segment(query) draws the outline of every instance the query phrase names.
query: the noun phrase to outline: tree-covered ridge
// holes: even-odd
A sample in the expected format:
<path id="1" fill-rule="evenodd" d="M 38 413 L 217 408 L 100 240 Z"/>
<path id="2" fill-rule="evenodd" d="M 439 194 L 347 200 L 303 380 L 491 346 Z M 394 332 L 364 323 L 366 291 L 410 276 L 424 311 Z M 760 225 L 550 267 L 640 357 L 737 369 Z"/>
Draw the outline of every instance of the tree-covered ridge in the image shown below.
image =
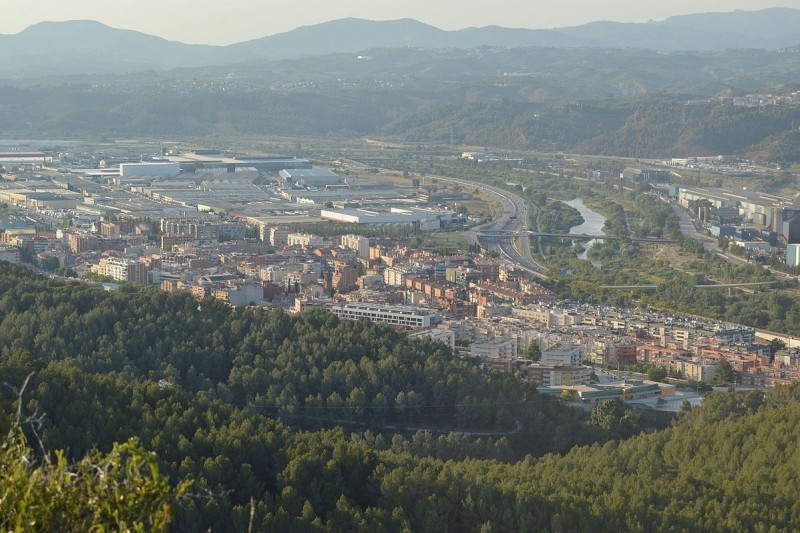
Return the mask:
<path id="1" fill-rule="evenodd" d="M 23 412 L 45 414 L 40 433 L 45 450 L 63 449 L 76 462 L 96 448 L 114 454 L 113 444 L 136 436 L 140 447 L 156 452 L 161 469 L 174 486 L 164 497 L 187 490 L 182 481 L 192 480 L 191 490 L 173 504 L 172 530 L 401 531 L 740 531 L 792 531 L 800 527 L 798 434 L 800 426 L 800 386 L 761 393 L 710 395 L 703 407 L 682 414 L 671 429 L 638 435 L 622 442 L 608 441 L 611 431 L 619 438 L 638 432 L 632 412 L 615 408 L 594 412 L 586 425 L 576 414 L 509 376 L 482 373 L 479 366 L 455 358 L 439 344 L 411 342 L 387 327 L 363 322 L 340 322 L 335 316 L 319 313 L 291 317 L 139 288 L 110 293 L 36 277 L 19 267 L 0 265 L 0 336 L 0 375 L 6 383 L 19 383 L 35 371 L 23 398 Z M 490 426 L 508 433 L 505 437 L 401 430 L 420 424 L 470 429 Z M 381 393 L 394 408 L 374 409 Z M 7 403 L 17 400 L 8 388 L 2 389 Z M 420 403 L 408 403 L 412 390 Z"/>
<path id="2" fill-rule="evenodd" d="M 293 318 L 281 312 L 231 307 L 212 299 L 199 302 L 187 294 L 174 294 L 133 286 L 109 294 L 80 284 L 39 279 L 18 268 L 3 264 L 0 276 L 0 342 L 5 360 L 39 372 L 35 385 L 51 372 L 58 374 L 51 379 L 82 380 L 89 375 L 102 390 L 96 397 L 142 382 L 157 383 L 163 393 L 209 394 L 234 407 L 281 418 L 303 425 L 336 422 L 364 429 L 428 428 L 439 431 L 457 430 L 516 434 L 519 425 L 537 429 L 542 420 L 523 421 L 531 411 L 578 426 L 577 417 L 562 411 L 557 402 L 541 399 L 532 386 L 509 374 L 485 371 L 476 362 L 457 358 L 443 344 L 425 340 L 411 340 L 387 326 L 366 321 L 342 321 L 334 314 L 315 310 Z M 559 441 L 558 432 L 549 432 L 522 447 L 522 453 L 567 450 L 574 440 Z M 70 405 L 54 396 L 46 409 L 63 409 Z M 58 388 L 47 388 L 46 394 L 58 395 Z M 127 397 L 119 405 L 133 405 Z"/>
<path id="3" fill-rule="evenodd" d="M 197 479 L 197 489 L 214 496 L 185 503 L 181 522 L 219 525 L 252 499 L 281 493 L 295 437 L 287 424 L 304 430 L 341 425 L 362 435 L 369 448 L 405 450 L 436 457 L 491 457 L 509 460 L 527 453 L 564 452 L 575 444 L 606 438 L 604 433 L 581 422 L 579 414 L 563 407 L 557 400 L 540 397 L 533 387 L 508 374 L 484 371 L 476 362 L 455 358 L 443 344 L 411 340 L 388 327 L 364 321 L 346 322 L 327 312 L 313 312 L 294 317 L 259 309 L 235 309 L 212 299 L 198 302 L 190 296 L 131 286 L 109 293 L 79 284 L 38 278 L 23 268 L 0 263 L 0 375 L 6 383 L 18 383 L 34 372 L 24 399 L 24 412 L 47 414 L 40 432 L 46 450 L 65 449 L 69 457 L 78 459 L 95 448 L 108 452 L 114 443 L 137 437 L 146 448 L 157 451 L 167 473 L 175 479 Z M 345 479 L 356 470 L 346 469 L 341 474 Z M 419 427 L 433 432 L 413 435 Z M 459 436 L 449 430 L 467 431 Z"/>
<path id="4" fill-rule="evenodd" d="M 797 402 L 799 388 L 795 386 L 787 403 L 767 407 L 760 393 L 716 395 L 670 430 L 640 435 L 630 440 L 578 448 L 563 457 L 549 456 L 537 461 L 527 460 L 511 465 L 474 460 L 451 464 L 411 461 L 394 472 L 395 490 L 407 495 L 406 508 L 425 510 L 424 502 L 440 501 L 455 492 L 463 503 L 449 518 L 453 530 L 477 530 L 481 521 L 490 523 L 496 531 L 793 531 L 800 525 L 800 505 L 796 499 L 800 469 L 799 434 L 800 406 Z M 430 484 L 411 483 L 413 479 L 431 480 Z"/>
<path id="5" fill-rule="evenodd" d="M 708 78 L 720 76 L 719 57 L 707 58 L 714 73 L 667 64 L 668 73 L 653 68 L 652 63 L 665 57 L 630 58 L 631 51 L 581 51 L 569 70 L 546 60 L 553 50 L 482 51 L 479 55 L 486 71 L 475 73 L 475 54 L 459 53 L 460 71 L 448 75 L 454 61 L 445 51 L 431 55 L 422 51 L 409 68 L 386 59 L 388 72 L 375 73 L 373 78 L 357 69 L 349 80 L 340 70 L 354 68 L 351 56 L 324 61 L 325 68 L 341 65 L 334 73 L 320 72 L 297 78 L 303 68 L 294 63 L 279 67 L 272 64 L 262 72 L 252 65 L 235 81 L 226 79 L 230 72 L 200 72 L 192 78 L 112 79 L 102 86 L 70 82 L 24 86 L 0 85 L 0 99 L 8 104 L 0 110 L 0 119 L 7 134 L 101 137 L 136 136 L 201 136 L 211 134 L 356 137 L 368 135 L 414 143 L 472 146 L 506 150 L 565 151 L 599 155 L 654 158 L 679 156 L 760 153 L 775 161 L 797 161 L 800 157 L 792 131 L 800 116 L 799 107 L 779 105 L 752 107 L 733 105 L 731 86 L 749 93 L 790 93 L 795 85 L 788 69 L 797 70 L 797 62 L 780 54 L 767 58 L 771 75 L 756 74 L 751 64 L 729 68 L 729 74 L 748 72 L 748 87 L 721 79 L 707 87 Z M 512 54 L 505 71 L 498 68 L 496 55 Z M 700 78 L 682 86 L 690 72 Z M 401 62 L 408 51 L 391 51 Z M 770 79 L 781 88 L 765 86 Z"/>
<path id="6" fill-rule="evenodd" d="M 179 500 L 174 530 L 196 530 L 211 526 L 216 530 L 241 531 L 252 525 L 259 530 L 342 531 L 489 531 L 795 531 L 800 525 L 800 504 L 797 500 L 800 459 L 796 445 L 800 436 L 800 386 L 771 390 L 766 396 L 758 392 L 709 395 L 704 406 L 684 412 L 673 428 L 621 441 L 576 448 L 565 456 L 549 455 L 537 460 L 530 457 L 512 464 L 490 460 L 467 459 L 458 461 L 421 457 L 402 451 L 376 451 L 359 435 L 348 436 L 341 430 L 297 433 L 288 430 L 239 424 L 222 425 L 206 443 L 221 454 L 205 461 L 207 474 L 240 482 L 269 465 L 239 462 L 261 454 L 278 460 L 279 468 L 272 471 L 274 485 L 265 486 L 252 483 L 227 494 L 202 490 L 209 485 L 204 479 L 192 489 L 196 495 Z M 268 440 L 254 436 L 256 432 L 269 436 Z M 183 465 L 181 475 L 187 475 L 188 467 Z M 193 453 L 184 446 L 180 453 Z"/>

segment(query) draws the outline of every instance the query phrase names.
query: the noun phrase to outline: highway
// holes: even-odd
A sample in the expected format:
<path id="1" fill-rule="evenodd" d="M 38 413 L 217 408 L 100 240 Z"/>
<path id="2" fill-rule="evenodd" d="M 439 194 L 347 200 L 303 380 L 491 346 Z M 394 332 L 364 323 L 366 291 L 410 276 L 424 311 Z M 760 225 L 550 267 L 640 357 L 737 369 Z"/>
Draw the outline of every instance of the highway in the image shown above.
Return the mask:
<path id="1" fill-rule="evenodd" d="M 503 257 L 516 266 L 538 277 L 546 279 L 547 268 L 535 261 L 530 251 L 530 236 L 509 239 L 481 239 L 477 234 L 482 230 L 486 231 L 499 230 L 511 232 L 528 231 L 530 218 L 528 202 L 523 198 L 505 189 L 467 180 L 437 175 L 425 175 L 424 180 L 436 181 L 458 185 L 472 190 L 476 189 L 498 201 L 501 207 L 501 213 L 492 221 L 472 228 L 465 233 L 470 244 L 480 244 L 486 248 L 497 251 Z M 367 168 L 365 164 L 359 161 L 351 159 L 343 160 L 356 167 Z M 395 170 L 379 169 L 383 173 L 400 173 Z"/>
<path id="2" fill-rule="evenodd" d="M 501 188 L 456 178 L 431 175 L 426 175 L 424 179 L 460 185 L 467 188 L 475 188 L 498 201 L 501 207 L 501 212 L 493 221 L 470 229 L 467 233 L 467 238 L 471 244 L 478 243 L 487 248 L 496 250 L 507 260 L 522 269 L 540 278 L 546 278 L 547 269 L 533 259 L 531 254 L 530 245 L 530 237 L 526 234 L 518 238 L 506 239 L 481 239 L 478 234 L 482 231 L 501 231 L 510 233 L 519 232 L 526 233 L 529 229 L 530 214 L 528 203 L 525 199 L 507 190 Z"/>

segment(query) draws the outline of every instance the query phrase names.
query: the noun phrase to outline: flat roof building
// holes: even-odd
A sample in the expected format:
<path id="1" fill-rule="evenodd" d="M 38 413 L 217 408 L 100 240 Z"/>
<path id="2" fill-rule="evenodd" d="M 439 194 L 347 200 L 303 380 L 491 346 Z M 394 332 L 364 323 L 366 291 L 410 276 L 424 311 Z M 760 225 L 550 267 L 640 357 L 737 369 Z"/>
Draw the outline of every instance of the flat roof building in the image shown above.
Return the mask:
<path id="1" fill-rule="evenodd" d="M 180 163 L 164 162 L 143 162 L 141 163 L 123 163 L 119 165 L 120 172 L 120 176 L 124 178 L 135 177 L 177 177 L 181 172 Z"/>
<path id="2" fill-rule="evenodd" d="M 528 379 L 532 382 L 542 387 L 548 387 L 571 386 L 580 385 L 588 382 L 589 376 L 589 368 L 581 366 L 568 366 L 537 364 L 532 364 L 525 367 Z"/>
<path id="3" fill-rule="evenodd" d="M 295 186 L 299 186 L 315 188 L 323 188 L 330 185 L 338 185 L 346 182 L 339 175 L 328 169 L 318 169 L 308 168 L 306 169 L 284 169 L 280 170 L 279 175 L 289 187 Z"/>
<path id="4" fill-rule="evenodd" d="M 310 161 L 306 159 L 288 156 L 245 156 L 223 157 L 218 150 L 195 150 L 188 152 L 182 152 L 176 155 L 170 155 L 166 157 L 168 161 L 179 164 L 182 171 L 192 173 L 202 170 L 223 170 L 227 172 L 235 172 L 237 168 L 253 168 L 259 171 L 273 172 L 285 169 L 309 169 L 313 166 Z"/>
<path id="5" fill-rule="evenodd" d="M 548 390 L 540 389 L 539 393 L 546 394 L 569 394 L 572 400 L 592 405 L 609 400 L 633 401 L 662 396 L 671 396 L 675 394 L 675 386 L 646 380 L 626 380 L 618 382 L 603 384 L 580 384 L 556 386 Z"/>
<path id="6" fill-rule="evenodd" d="M 365 303 L 348 303 L 341 308 L 340 318 L 351 320 L 356 320 L 360 318 L 366 318 L 374 322 L 380 322 L 403 327 L 415 328 L 430 327 L 441 322 L 441 316 L 436 313 L 430 312 L 417 307 L 411 306 Z"/>
<path id="7" fill-rule="evenodd" d="M 34 166 L 41 166 L 53 159 L 40 152 L 10 151 L 12 152 L 0 152 L 0 166 L 9 167 Z"/>
<path id="8" fill-rule="evenodd" d="M 323 209 L 320 213 L 321 218 L 335 222 L 372 225 L 408 225 L 419 224 L 421 230 L 426 231 L 436 230 L 449 223 L 452 218 L 451 212 L 416 208 L 400 208 L 394 207 L 387 210 L 355 209 Z"/>

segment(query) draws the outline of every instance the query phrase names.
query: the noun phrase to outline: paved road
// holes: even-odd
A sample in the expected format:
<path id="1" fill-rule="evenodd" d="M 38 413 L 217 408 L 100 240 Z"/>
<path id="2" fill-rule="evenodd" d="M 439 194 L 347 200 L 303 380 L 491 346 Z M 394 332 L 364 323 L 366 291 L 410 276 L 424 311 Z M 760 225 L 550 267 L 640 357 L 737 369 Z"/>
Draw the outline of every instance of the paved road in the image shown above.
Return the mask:
<path id="1" fill-rule="evenodd" d="M 511 240 L 501 239 L 493 240 L 485 239 L 481 240 L 477 234 L 480 230 L 489 231 L 496 230 L 512 232 L 529 230 L 530 213 L 528 203 L 525 199 L 505 189 L 456 178 L 442 176 L 426 175 L 424 179 L 456 184 L 469 188 L 475 188 L 497 200 L 501 207 L 501 212 L 493 221 L 471 229 L 466 236 L 471 244 L 478 242 L 487 247 L 497 251 L 508 260 L 523 269 L 539 277 L 546 277 L 547 269 L 536 261 L 531 255 L 530 244 L 530 238 L 526 236 Z"/>
<path id="2" fill-rule="evenodd" d="M 686 212 L 678 206 L 672 203 L 672 207 L 674 211 L 679 217 L 681 233 L 687 238 L 701 242 L 705 250 L 713 253 L 718 251 L 718 244 L 717 240 L 699 231 L 697 227 Z"/>
<path id="3" fill-rule="evenodd" d="M 528 202 L 523 198 L 505 189 L 467 180 L 437 175 L 425 175 L 424 179 L 459 185 L 472 190 L 476 189 L 496 199 L 501 204 L 501 212 L 493 221 L 472 228 L 466 232 L 467 241 L 471 244 L 478 243 L 499 253 L 510 262 L 521 268 L 541 278 L 546 278 L 547 269 L 532 257 L 530 249 L 530 237 L 515 238 L 513 243 L 507 240 L 494 240 L 480 239 L 477 234 L 481 230 L 491 230 L 496 229 L 512 231 L 528 230 L 530 217 Z M 347 159 L 349 163 L 358 166 L 363 164 L 355 160 Z M 393 170 L 379 169 L 380 172 L 398 172 Z"/>

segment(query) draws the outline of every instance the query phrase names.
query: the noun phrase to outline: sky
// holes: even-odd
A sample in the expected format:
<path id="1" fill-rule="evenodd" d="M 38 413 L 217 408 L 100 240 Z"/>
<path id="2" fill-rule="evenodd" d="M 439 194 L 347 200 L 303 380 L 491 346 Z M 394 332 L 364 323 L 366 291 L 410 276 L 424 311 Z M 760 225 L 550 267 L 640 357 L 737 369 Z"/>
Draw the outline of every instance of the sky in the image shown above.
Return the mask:
<path id="1" fill-rule="evenodd" d="M 14 34 L 40 21 L 96 20 L 112 27 L 138 31 L 185 43 L 224 45 L 289 31 L 298 27 L 348 17 L 382 20 L 412 18 L 446 30 L 493 25 L 532 29 L 574 26 L 597 20 L 624 22 L 644 22 L 681 14 L 742 10 L 753 11 L 773 7 L 786 7 L 800 9 L 800 0 L 670 0 L 610 0 L 603 2 L 593 0 L 433 0 L 191 0 L 3 0 L 0 34 Z"/>

